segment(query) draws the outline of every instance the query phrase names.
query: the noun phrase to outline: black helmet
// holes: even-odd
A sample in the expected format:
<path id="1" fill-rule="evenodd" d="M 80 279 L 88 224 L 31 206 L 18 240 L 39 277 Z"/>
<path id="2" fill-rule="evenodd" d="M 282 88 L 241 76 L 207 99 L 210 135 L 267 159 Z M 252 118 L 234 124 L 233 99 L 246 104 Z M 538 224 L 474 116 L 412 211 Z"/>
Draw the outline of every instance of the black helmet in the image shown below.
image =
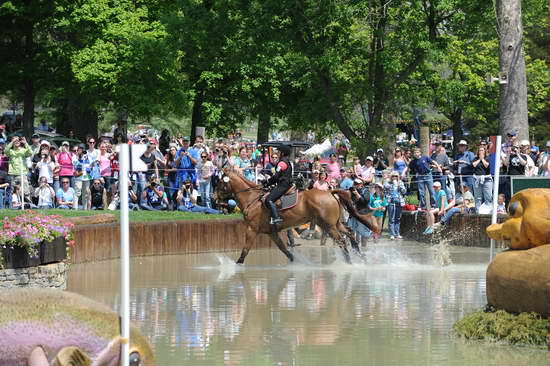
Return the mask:
<path id="1" fill-rule="evenodd" d="M 277 148 L 277 149 L 281 155 L 288 156 L 286 157 L 290 156 L 291 152 L 291 148 L 287 145 L 282 145 L 278 147 Z"/>

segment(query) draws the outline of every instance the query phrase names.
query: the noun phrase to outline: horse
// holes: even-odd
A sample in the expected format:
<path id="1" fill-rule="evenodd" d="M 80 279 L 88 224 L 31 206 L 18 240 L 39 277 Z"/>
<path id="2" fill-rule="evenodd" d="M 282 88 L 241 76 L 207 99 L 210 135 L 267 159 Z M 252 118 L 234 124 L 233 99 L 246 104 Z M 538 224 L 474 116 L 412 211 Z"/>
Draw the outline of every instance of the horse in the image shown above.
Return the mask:
<path id="1" fill-rule="evenodd" d="M 355 239 L 353 231 L 341 222 L 341 211 L 343 207 L 355 218 L 376 233 L 380 233 L 375 220 L 370 214 L 364 215 L 359 214 L 353 202 L 349 191 L 339 189 L 330 191 L 324 191 L 316 189 L 301 191 L 296 205 L 281 212 L 283 223 L 275 228 L 270 223 L 270 215 L 262 200 L 266 194 L 263 187 L 245 179 L 242 175 L 231 167 L 223 168 L 223 174 L 216 188 L 216 195 L 223 200 L 233 195 L 242 213 L 247 227 L 246 232 L 246 241 L 239 258 L 236 264 L 243 264 L 257 235 L 261 233 L 268 234 L 278 247 L 292 263 L 294 257 L 280 237 L 279 232 L 286 229 L 313 222 L 320 226 L 340 247 L 347 262 L 351 263 L 350 255 L 343 235 L 349 238 L 353 249 L 361 255 L 360 247 Z"/>

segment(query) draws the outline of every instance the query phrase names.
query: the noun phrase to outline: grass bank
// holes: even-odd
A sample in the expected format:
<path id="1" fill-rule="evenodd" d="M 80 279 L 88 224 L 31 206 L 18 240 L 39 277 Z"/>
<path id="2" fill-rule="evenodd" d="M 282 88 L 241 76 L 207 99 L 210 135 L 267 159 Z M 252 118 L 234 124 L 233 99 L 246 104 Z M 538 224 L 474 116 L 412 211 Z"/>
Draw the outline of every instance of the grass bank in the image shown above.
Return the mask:
<path id="1" fill-rule="evenodd" d="M 183 220 L 210 219 L 233 218 L 240 218 L 241 214 L 221 215 L 211 215 L 199 213 L 188 213 L 176 211 L 130 211 L 129 214 L 131 222 L 149 222 L 160 221 Z M 121 211 L 98 210 L 94 211 L 82 210 L 65 210 L 61 209 L 41 210 L 19 210 L 5 209 L 0 211 L 0 218 L 8 217 L 9 218 L 22 214 L 22 212 L 39 212 L 48 215 L 58 215 L 64 217 L 77 217 L 90 216 L 102 214 L 113 214 L 119 217 Z"/>
<path id="2" fill-rule="evenodd" d="M 470 340 L 483 340 L 492 342 L 501 341 L 516 345 L 547 347 L 550 349 L 550 318 L 543 318 L 534 313 L 522 313 L 517 315 L 501 310 L 490 312 L 486 312 L 483 310 L 479 310 L 466 316 L 457 322 L 453 327 L 454 331 L 460 336 Z"/>

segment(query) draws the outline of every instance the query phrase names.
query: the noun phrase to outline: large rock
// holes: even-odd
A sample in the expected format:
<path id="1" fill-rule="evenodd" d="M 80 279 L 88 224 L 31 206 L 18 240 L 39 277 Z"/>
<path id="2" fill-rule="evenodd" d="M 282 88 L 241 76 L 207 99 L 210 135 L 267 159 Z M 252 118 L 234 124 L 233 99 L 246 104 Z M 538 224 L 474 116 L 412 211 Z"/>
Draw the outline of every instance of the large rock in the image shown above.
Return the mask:
<path id="1" fill-rule="evenodd" d="M 498 254 L 488 267 L 487 274 L 487 299 L 489 304 L 498 309 L 502 309 L 511 312 L 535 312 L 545 316 L 550 316 L 550 245 L 545 245 L 527 250 L 511 250 Z"/>

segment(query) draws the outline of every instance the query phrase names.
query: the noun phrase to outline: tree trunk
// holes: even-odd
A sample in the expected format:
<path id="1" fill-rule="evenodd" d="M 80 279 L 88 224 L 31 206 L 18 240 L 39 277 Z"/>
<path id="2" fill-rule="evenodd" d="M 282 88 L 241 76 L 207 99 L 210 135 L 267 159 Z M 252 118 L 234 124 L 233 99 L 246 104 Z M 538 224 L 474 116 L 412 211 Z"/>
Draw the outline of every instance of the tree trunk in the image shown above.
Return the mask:
<path id="1" fill-rule="evenodd" d="M 452 156 L 454 157 L 458 152 L 458 145 L 459 141 L 463 139 L 462 120 L 462 110 L 457 108 L 449 117 L 452 121 L 453 143 L 453 147 Z"/>
<path id="2" fill-rule="evenodd" d="M 204 93 L 202 89 L 197 89 L 196 92 L 193 103 L 192 116 L 191 126 L 190 141 L 191 147 L 194 143 L 196 138 L 196 127 L 203 126 L 203 114 L 202 107 L 204 100 Z"/>
<path id="3" fill-rule="evenodd" d="M 35 102 L 36 90 L 35 92 L 34 81 L 31 75 L 24 77 L 24 100 L 23 123 L 23 128 L 24 134 L 30 141 L 30 137 L 34 132 L 34 122 Z"/>
<path id="4" fill-rule="evenodd" d="M 521 0 L 499 0 L 498 7 L 498 17 L 500 28 L 500 56 L 499 60 L 500 64 L 501 76 L 506 74 L 507 84 L 500 84 L 500 130 L 502 135 L 513 131 L 518 132 L 518 139 L 529 139 L 526 78 L 524 54 L 523 53 L 523 32 L 521 16 Z"/>
<path id="5" fill-rule="evenodd" d="M 36 91 L 34 77 L 35 77 L 34 68 L 35 57 L 34 44 L 34 27 L 33 23 L 29 21 L 30 22 L 25 22 L 25 28 L 24 32 L 25 38 L 25 51 L 23 71 L 24 97 L 23 126 L 23 130 L 26 137 L 29 138 L 34 132 L 34 116 Z M 31 4 L 27 1 L 25 5 L 28 6 Z"/>
<path id="6" fill-rule="evenodd" d="M 74 95 L 68 97 L 60 102 L 57 111 L 57 115 L 56 128 L 58 132 L 64 135 L 68 135 L 69 131 L 71 130 L 75 133 L 75 137 L 83 141 L 88 135 L 96 137 L 98 136 L 98 111 L 82 96 Z"/>
<path id="7" fill-rule="evenodd" d="M 269 135 L 271 124 L 270 113 L 264 111 L 259 113 L 258 119 L 257 142 L 259 144 L 267 142 L 269 139 Z"/>

